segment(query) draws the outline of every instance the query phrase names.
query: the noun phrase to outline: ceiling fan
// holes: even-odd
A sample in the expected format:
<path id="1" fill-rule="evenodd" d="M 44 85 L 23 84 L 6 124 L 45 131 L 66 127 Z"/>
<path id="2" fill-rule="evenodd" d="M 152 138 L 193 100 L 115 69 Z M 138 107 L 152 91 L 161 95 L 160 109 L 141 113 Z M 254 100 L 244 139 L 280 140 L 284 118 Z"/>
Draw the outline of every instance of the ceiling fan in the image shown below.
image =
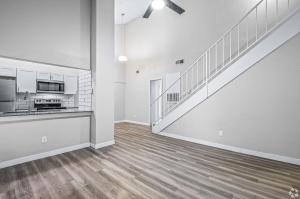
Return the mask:
<path id="1" fill-rule="evenodd" d="M 159 10 L 165 7 L 167 7 L 169 8 L 180 15 L 184 13 L 185 11 L 185 10 L 170 0 L 153 0 L 151 3 L 143 16 L 143 18 L 149 18 L 153 11 L 155 10 Z"/>

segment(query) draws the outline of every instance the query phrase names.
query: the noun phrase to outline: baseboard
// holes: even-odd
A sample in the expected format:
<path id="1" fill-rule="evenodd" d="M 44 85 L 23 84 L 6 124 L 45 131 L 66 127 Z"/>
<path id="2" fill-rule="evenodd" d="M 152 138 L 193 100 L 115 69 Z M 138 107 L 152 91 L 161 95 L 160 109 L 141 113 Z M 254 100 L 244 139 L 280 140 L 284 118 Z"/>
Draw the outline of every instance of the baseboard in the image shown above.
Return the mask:
<path id="1" fill-rule="evenodd" d="M 86 143 L 78 145 L 72 146 L 54 150 L 47 152 L 42 153 L 28 156 L 11 160 L 0 162 L 0 169 L 16 165 L 32 161 L 49 157 L 65 153 L 81 149 L 89 147 L 91 147 L 95 149 L 98 149 L 115 144 L 115 141 L 113 140 L 111 141 L 110 141 L 98 144 Z"/>
<path id="2" fill-rule="evenodd" d="M 114 121 L 115 124 L 122 123 L 126 122 L 126 120 L 117 120 L 119 121 Z"/>
<path id="3" fill-rule="evenodd" d="M 122 120 L 118 121 L 115 121 L 116 125 L 118 123 L 129 123 L 142 125 L 146 126 L 150 126 L 150 124 L 148 123 L 141 122 L 130 120 Z"/>
<path id="4" fill-rule="evenodd" d="M 49 157 L 64 153 L 81 149 L 85 148 L 90 147 L 90 143 L 83 143 L 85 144 L 81 144 L 73 146 L 63 148 L 54 150 L 47 152 L 42 153 L 28 156 L 11 160 L 2 162 L 0 162 L 0 169 L 16 165 L 32 161 Z"/>
<path id="5" fill-rule="evenodd" d="M 91 147 L 95 149 L 99 149 L 105 147 L 110 146 L 115 144 L 115 140 L 110 140 L 112 141 L 102 142 L 104 143 L 95 144 L 91 143 Z"/>
<path id="6" fill-rule="evenodd" d="M 279 155 L 261 152 L 247 149 L 231 146 L 220 144 L 203 140 L 201 140 L 193 138 L 181 136 L 173 134 L 167 133 L 161 132 L 163 133 L 154 133 L 156 134 L 177 139 L 195 143 L 199 144 L 213 147 L 217 148 L 231 151 L 244 154 L 249 155 L 255 156 L 268 159 L 273 160 L 284 162 L 297 165 L 300 165 L 300 159 L 293 158 Z"/>

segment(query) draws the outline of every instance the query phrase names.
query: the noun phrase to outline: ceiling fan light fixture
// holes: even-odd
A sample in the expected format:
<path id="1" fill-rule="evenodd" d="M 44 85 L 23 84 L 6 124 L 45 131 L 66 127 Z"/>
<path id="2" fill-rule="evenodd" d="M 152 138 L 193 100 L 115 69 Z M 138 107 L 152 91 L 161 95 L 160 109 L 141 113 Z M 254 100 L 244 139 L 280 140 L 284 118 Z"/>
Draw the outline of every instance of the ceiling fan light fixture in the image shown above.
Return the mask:
<path id="1" fill-rule="evenodd" d="M 166 5 L 165 1 L 163 0 L 153 0 L 151 4 L 152 8 L 156 10 L 160 10 L 164 8 Z"/>
<path id="2" fill-rule="evenodd" d="M 118 60 L 121 62 L 127 62 L 128 61 L 128 57 L 124 55 L 122 55 L 118 57 Z"/>

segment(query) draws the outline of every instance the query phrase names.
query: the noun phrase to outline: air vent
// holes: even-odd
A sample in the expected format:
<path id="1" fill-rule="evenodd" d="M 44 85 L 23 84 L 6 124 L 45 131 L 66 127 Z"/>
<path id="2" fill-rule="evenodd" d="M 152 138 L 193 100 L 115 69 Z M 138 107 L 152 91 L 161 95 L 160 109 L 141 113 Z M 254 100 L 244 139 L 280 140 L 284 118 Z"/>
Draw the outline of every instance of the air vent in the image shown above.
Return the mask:
<path id="1" fill-rule="evenodd" d="M 177 66 L 179 64 L 184 64 L 184 59 L 180 59 L 182 60 L 177 60 L 176 62 Z"/>

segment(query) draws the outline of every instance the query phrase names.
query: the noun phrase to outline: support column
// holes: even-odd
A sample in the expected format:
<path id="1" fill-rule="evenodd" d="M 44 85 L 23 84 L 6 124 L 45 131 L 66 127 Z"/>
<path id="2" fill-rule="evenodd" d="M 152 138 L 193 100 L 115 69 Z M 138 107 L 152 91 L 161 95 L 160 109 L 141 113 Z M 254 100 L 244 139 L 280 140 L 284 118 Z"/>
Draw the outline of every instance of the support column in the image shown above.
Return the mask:
<path id="1" fill-rule="evenodd" d="M 114 137 L 114 87 L 113 83 L 114 79 L 114 66 L 115 62 L 114 55 L 114 0 L 92 0 L 92 20 L 91 43 L 91 59 L 93 87 L 93 110 L 94 112 L 91 121 L 91 139 L 92 147 L 96 149 L 115 144 Z"/>

